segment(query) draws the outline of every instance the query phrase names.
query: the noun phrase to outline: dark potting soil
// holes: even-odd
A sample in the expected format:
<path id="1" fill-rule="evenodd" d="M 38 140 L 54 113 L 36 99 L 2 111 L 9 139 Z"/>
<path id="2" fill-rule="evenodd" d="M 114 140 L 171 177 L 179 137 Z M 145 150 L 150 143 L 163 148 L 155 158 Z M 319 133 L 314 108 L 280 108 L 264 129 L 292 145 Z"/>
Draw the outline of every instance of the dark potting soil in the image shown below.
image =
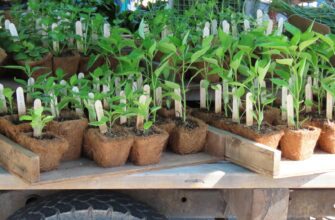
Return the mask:
<path id="1" fill-rule="evenodd" d="M 55 121 L 62 122 L 67 121 L 76 120 L 80 119 L 80 117 L 76 115 L 72 114 L 68 115 L 62 115 L 54 120 L 57 120 Z"/>
<path id="2" fill-rule="evenodd" d="M 133 135 L 145 137 L 157 134 L 160 134 L 160 132 L 155 129 L 151 128 L 148 131 L 144 132 L 144 130 L 142 130 L 134 128 L 133 130 L 132 128 L 132 132 L 135 134 Z"/>
<path id="3" fill-rule="evenodd" d="M 15 117 L 11 117 L 11 120 L 10 120 L 12 124 L 17 125 L 19 125 L 28 122 L 26 121 L 20 121 L 18 117 L 13 118 Z"/>
<path id="4" fill-rule="evenodd" d="M 42 136 L 40 137 L 34 137 L 32 133 L 29 135 L 32 139 L 33 138 L 39 140 L 52 140 L 56 138 L 54 135 L 48 134 L 42 134 Z"/>
<path id="5" fill-rule="evenodd" d="M 261 135 L 270 134 L 274 132 L 277 132 L 279 129 L 266 123 L 261 125 L 260 130 L 258 130 L 258 126 L 256 125 L 249 126 L 249 128 L 253 130 L 256 133 Z"/>
<path id="6" fill-rule="evenodd" d="M 115 138 L 127 136 L 127 133 L 125 131 L 117 130 L 110 130 L 104 135 L 107 137 L 111 138 Z"/>
<path id="7" fill-rule="evenodd" d="M 192 120 L 188 119 L 186 119 L 185 123 L 182 118 L 177 118 L 176 117 L 175 122 L 178 127 L 183 127 L 189 130 L 192 130 L 198 127 L 199 127 L 198 123 Z"/>
<path id="8" fill-rule="evenodd" d="M 74 52 L 67 50 L 68 51 L 63 51 L 60 55 L 59 57 L 70 57 L 75 55 Z"/>
<path id="9" fill-rule="evenodd" d="M 163 117 L 159 115 L 157 115 L 156 118 L 156 122 L 154 122 L 158 125 L 165 124 L 165 123 L 170 121 L 171 119 Z"/>

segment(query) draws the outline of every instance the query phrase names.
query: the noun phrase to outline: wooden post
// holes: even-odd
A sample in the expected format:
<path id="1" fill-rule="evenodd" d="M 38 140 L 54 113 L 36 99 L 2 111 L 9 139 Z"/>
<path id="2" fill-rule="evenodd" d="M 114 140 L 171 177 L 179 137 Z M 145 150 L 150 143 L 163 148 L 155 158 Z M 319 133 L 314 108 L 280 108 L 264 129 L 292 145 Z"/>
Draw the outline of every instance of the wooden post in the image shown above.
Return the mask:
<path id="1" fill-rule="evenodd" d="M 79 104 L 80 106 L 81 104 L 81 100 L 78 94 L 79 94 L 79 90 L 78 87 L 73 87 L 72 90 L 73 93 L 75 98 Z M 77 115 L 82 116 L 84 115 L 84 113 L 82 109 L 77 107 L 75 109 Z"/>
<path id="2" fill-rule="evenodd" d="M 333 95 L 332 97 L 331 93 L 327 92 L 326 108 L 326 116 L 328 120 L 332 120 L 333 118 Z"/>
<path id="3" fill-rule="evenodd" d="M 109 38 L 111 33 L 110 32 L 110 24 L 108 23 L 104 23 L 103 29 L 104 31 L 104 36 L 105 38 Z"/>
<path id="4" fill-rule="evenodd" d="M 222 87 L 219 83 L 217 86 L 216 84 L 217 88 L 215 90 L 215 113 L 217 113 L 218 114 L 222 112 Z"/>
<path id="5" fill-rule="evenodd" d="M 257 25 L 258 27 L 262 27 L 263 25 L 263 14 L 262 10 L 258 9 L 257 12 Z"/>
<path id="6" fill-rule="evenodd" d="M 310 113 L 312 110 L 312 106 L 311 106 L 308 104 L 314 102 L 313 101 L 312 86 L 311 84 L 307 83 L 305 87 L 305 101 L 307 104 L 305 104 L 306 108 L 306 113 Z"/>
<path id="7" fill-rule="evenodd" d="M 7 113 L 8 111 L 7 105 L 6 103 L 6 99 L 4 95 L 4 87 L 0 82 L 0 104 L 1 102 L 0 107 L 0 113 Z"/>
<path id="8" fill-rule="evenodd" d="M 217 35 L 217 27 L 218 23 L 216 19 L 213 19 L 211 23 L 211 34 L 213 35 Z"/>
<path id="9" fill-rule="evenodd" d="M 250 21 L 247 19 L 245 19 L 244 22 L 244 30 L 246 31 L 250 31 Z"/>
<path id="10" fill-rule="evenodd" d="M 102 91 L 104 95 L 107 96 L 110 91 L 109 85 L 105 85 L 104 83 L 103 87 L 103 91 Z M 105 97 L 103 100 L 103 106 L 106 110 L 107 109 L 109 108 L 109 104 L 107 98 Z"/>
<path id="11" fill-rule="evenodd" d="M 252 97 L 252 93 L 248 92 L 246 95 L 246 125 L 248 126 L 252 126 L 253 124 L 253 106 Z"/>
<path id="12" fill-rule="evenodd" d="M 175 116 L 179 118 L 182 117 L 183 112 L 182 107 L 182 101 L 180 100 L 174 100 L 175 106 Z M 178 89 L 174 89 L 174 92 L 176 96 L 181 97 L 181 92 L 180 88 L 176 88 Z"/>
<path id="13" fill-rule="evenodd" d="M 232 121 L 238 123 L 239 123 L 239 98 L 235 95 L 236 91 L 236 88 L 233 88 L 232 93 L 233 91 L 233 107 L 232 112 L 233 110 L 232 117 Z"/>
<path id="14" fill-rule="evenodd" d="M 136 127 L 139 131 L 139 129 L 143 129 L 144 121 L 144 117 L 141 115 L 139 115 L 138 114 L 136 123 Z M 147 100 L 147 95 L 141 95 L 139 101 L 140 104 L 145 104 Z"/>
<path id="15" fill-rule="evenodd" d="M 294 113 L 293 98 L 291 94 L 290 94 L 288 95 L 287 96 L 287 117 L 288 121 L 287 119 L 288 125 L 289 127 L 293 127 L 295 126 L 294 117 Z"/>
<path id="16" fill-rule="evenodd" d="M 53 50 L 57 52 L 59 51 L 59 42 L 54 41 L 53 44 Z M 53 31 L 59 26 L 55 23 L 53 23 L 51 27 Z"/>
<path id="17" fill-rule="evenodd" d="M 204 88 L 205 80 L 201 80 L 200 83 L 200 108 L 202 109 L 206 109 L 206 88 Z"/>
<path id="18" fill-rule="evenodd" d="M 230 24 L 225 20 L 223 20 L 222 23 L 223 32 L 227 34 L 231 33 L 230 32 Z"/>
<path id="19" fill-rule="evenodd" d="M 155 91 L 155 105 L 158 106 L 162 106 L 162 87 L 157 87 Z"/>
<path id="20" fill-rule="evenodd" d="M 287 95 L 288 91 L 286 87 L 282 87 L 282 92 L 281 97 L 282 95 L 281 102 L 281 116 L 283 117 L 281 117 L 283 121 L 286 121 L 287 119 Z"/>
<path id="21" fill-rule="evenodd" d="M 80 38 L 81 39 L 77 40 L 77 48 L 79 52 L 83 52 L 84 49 L 83 44 L 83 29 L 81 21 L 76 21 L 75 26 L 76 35 L 80 36 Z"/>
<path id="22" fill-rule="evenodd" d="M 25 103 L 24 92 L 22 87 L 18 87 L 16 90 L 17 106 L 18 111 L 18 115 L 21 116 L 26 114 L 26 107 Z"/>
<path id="23" fill-rule="evenodd" d="M 282 35 L 283 30 L 284 22 L 283 18 L 279 18 L 278 25 L 278 30 L 277 35 L 279 35 L 277 36 Z"/>
<path id="24" fill-rule="evenodd" d="M 273 22 L 270 18 L 268 21 L 267 31 L 266 29 L 266 34 L 267 36 L 272 34 L 273 28 Z"/>
<path id="25" fill-rule="evenodd" d="M 104 115 L 102 103 L 100 100 L 97 100 L 95 103 L 95 108 L 97 116 L 97 120 L 100 121 L 101 121 Z M 104 134 L 108 132 L 108 129 L 106 124 L 105 123 L 99 126 L 99 128 L 101 133 Z"/>
<path id="26" fill-rule="evenodd" d="M 120 98 L 120 103 L 122 104 L 126 104 L 126 98 L 125 93 L 126 92 L 122 91 L 120 93 L 121 100 Z M 127 117 L 123 116 L 121 116 L 120 119 L 120 123 L 121 125 L 126 123 L 127 121 Z M 125 111 L 126 111 L 126 106 L 122 109 Z"/>

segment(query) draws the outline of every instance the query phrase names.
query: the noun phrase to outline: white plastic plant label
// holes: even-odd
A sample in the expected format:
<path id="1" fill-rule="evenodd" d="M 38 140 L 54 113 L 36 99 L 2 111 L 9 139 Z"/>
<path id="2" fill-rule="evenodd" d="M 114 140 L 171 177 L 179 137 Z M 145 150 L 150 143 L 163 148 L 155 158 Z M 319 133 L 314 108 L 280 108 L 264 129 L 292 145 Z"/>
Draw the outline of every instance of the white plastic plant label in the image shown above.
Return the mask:
<path id="1" fill-rule="evenodd" d="M 238 123 L 239 123 L 239 105 L 240 101 L 238 97 L 234 94 L 236 93 L 236 88 L 233 88 L 232 92 L 233 94 L 233 103 L 232 112 L 233 110 L 232 115 L 232 121 Z"/>
<path id="2" fill-rule="evenodd" d="M 101 121 L 104 116 L 103 108 L 102 103 L 100 100 L 97 100 L 95 103 L 95 108 L 98 122 L 99 121 Z M 104 123 L 105 124 L 101 124 L 99 127 L 100 132 L 103 134 L 107 133 L 108 131 L 107 125 Z"/>
<path id="3" fill-rule="evenodd" d="M 217 114 L 222 112 L 222 87 L 219 83 L 217 86 L 216 84 L 215 95 L 215 113 L 217 113 Z"/>
<path id="4" fill-rule="evenodd" d="M 126 96 L 124 91 L 122 90 L 120 93 L 120 98 L 121 96 L 120 103 L 126 105 Z M 121 116 L 120 119 L 120 123 L 121 125 L 127 123 L 127 117 L 125 116 Z M 126 106 L 125 107 L 124 105 L 123 110 L 126 111 Z"/>
<path id="5" fill-rule="evenodd" d="M 6 101 L 6 99 L 4 95 L 4 87 L 0 82 L 0 113 L 4 113 L 8 112 Z"/>
<path id="6" fill-rule="evenodd" d="M 59 42 L 53 41 L 53 50 L 55 51 L 59 51 Z M 59 26 L 55 23 L 53 23 L 51 27 L 53 31 Z"/>
<path id="7" fill-rule="evenodd" d="M 81 52 L 83 52 L 83 29 L 82 22 L 80 21 L 76 21 L 75 26 L 76 35 L 80 36 L 80 40 L 77 40 L 77 49 Z"/>
<path id="8" fill-rule="evenodd" d="M 34 91 L 34 86 L 35 82 L 34 78 L 30 77 L 27 82 L 27 103 L 32 103 L 32 95 L 31 95 Z"/>
<path id="9" fill-rule="evenodd" d="M 142 115 L 138 115 L 137 117 L 136 126 L 137 129 L 142 129 L 144 124 L 144 117 Z M 145 104 L 147 100 L 147 96 L 146 95 L 142 95 L 141 97 L 140 95 L 139 102 L 141 104 Z"/>
<path id="10" fill-rule="evenodd" d="M 110 24 L 108 23 L 104 23 L 103 29 L 104 33 L 104 37 L 107 38 L 109 38 L 111 34 L 110 29 Z"/>
<path id="11" fill-rule="evenodd" d="M 110 89 L 109 85 L 105 85 L 104 83 L 103 88 L 103 89 L 102 93 L 106 96 L 103 100 L 103 106 L 106 110 L 107 109 L 109 108 L 109 104 L 108 101 L 107 96 L 110 91 Z"/>
<path id="12" fill-rule="evenodd" d="M 16 90 L 17 106 L 18 111 L 18 115 L 21 116 L 26 114 L 26 106 L 25 101 L 23 88 L 22 87 L 18 87 Z"/>
<path id="13" fill-rule="evenodd" d="M 202 109 L 206 109 L 206 97 L 207 97 L 205 85 L 205 80 L 201 80 L 200 83 L 200 108 Z"/>
<path id="14" fill-rule="evenodd" d="M 216 19 L 213 19 L 211 23 L 211 34 L 213 35 L 217 35 L 217 29 L 218 23 Z"/>
<path id="15" fill-rule="evenodd" d="M 155 89 L 155 105 L 158 106 L 162 106 L 162 87 L 159 87 Z"/>
<path id="16" fill-rule="evenodd" d="M 253 106 L 252 97 L 252 93 L 248 92 L 246 96 L 246 125 L 248 126 L 252 126 L 253 124 Z"/>
<path id="17" fill-rule="evenodd" d="M 288 96 L 287 94 L 287 119 L 288 125 L 289 127 L 293 127 L 295 126 L 294 117 L 294 112 L 293 97 L 290 93 Z"/>
<path id="18" fill-rule="evenodd" d="M 180 118 L 180 116 L 181 118 L 183 113 L 182 108 L 182 104 L 181 100 L 174 100 L 175 108 L 175 116 Z M 176 88 L 175 90 L 174 88 L 174 92 L 177 97 L 181 97 L 181 90 L 180 88 Z"/>
<path id="19" fill-rule="evenodd" d="M 222 29 L 224 33 L 229 34 L 230 32 L 230 24 L 225 20 L 223 20 L 222 23 Z"/>
<path id="20" fill-rule="evenodd" d="M 277 35 L 282 35 L 283 31 L 284 24 L 284 20 L 281 16 L 281 18 L 279 18 L 278 23 L 278 28 Z"/>
<path id="21" fill-rule="evenodd" d="M 75 100 L 77 101 L 79 106 L 82 105 L 81 98 L 80 100 L 79 93 L 79 88 L 77 87 L 73 87 L 72 90 Z M 81 108 L 77 106 L 76 106 L 75 110 L 76 114 L 80 116 L 84 115 L 84 113 L 82 109 L 83 108 Z"/>
<path id="22" fill-rule="evenodd" d="M 5 29 L 8 30 L 9 30 L 9 24 L 11 23 L 7 18 L 4 23 Z"/>
<path id="23" fill-rule="evenodd" d="M 267 31 L 266 29 L 266 35 L 268 36 L 272 34 L 273 30 L 273 25 L 274 25 L 272 20 L 270 18 L 268 21 Z"/>
<path id="24" fill-rule="evenodd" d="M 246 31 L 250 31 L 250 21 L 247 19 L 245 19 L 244 22 L 244 30 Z"/>
<path id="25" fill-rule="evenodd" d="M 9 30 L 11 35 L 14 39 L 14 41 L 18 41 L 18 37 L 19 37 L 17 30 L 15 26 L 15 24 L 11 23 L 9 25 Z"/>
<path id="26" fill-rule="evenodd" d="M 259 9 L 257 11 L 257 25 L 258 27 L 262 27 L 263 25 L 263 11 Z"/>
<path id="27" fill-rule="evenodd" d="M 326 116 L 328 120 L 332 120 L 333 118 L 333 103 L 334 105 L 333 96 L 330 94 L 332 93 L 327 92 L 326 108 Z"/>
<path id="28" fill-rule="evenodd" d="M 42 104 L 40 99 L 35 99 L 34 101 L 33 108 L 34 106 L 34 110 L 36 110 L 42 107 Z"/>

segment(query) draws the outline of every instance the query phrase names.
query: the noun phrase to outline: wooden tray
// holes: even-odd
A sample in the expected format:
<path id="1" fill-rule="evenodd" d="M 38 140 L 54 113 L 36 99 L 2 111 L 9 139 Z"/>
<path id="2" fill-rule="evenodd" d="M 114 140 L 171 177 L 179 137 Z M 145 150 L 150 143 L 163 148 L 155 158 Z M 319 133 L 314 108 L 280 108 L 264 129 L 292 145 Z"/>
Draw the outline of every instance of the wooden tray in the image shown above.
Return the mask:
<path id="1" fill-rule="evenodd" d="M 224 148 L 225 159 L 239 165 L 258 173 L 268 175 L 274 178 L 283 178 L 317 174 L 335 171 L 335 154 L 329 154 L 317 150 L 311 158 L 303 161 L 292 161 L 281 157 L 281 151 L 266 146 L 249 140 L 239 136 L 216 128 L 210 127 L 209 129 L 210 133 L 215 134 L 217 139 L 220 137 L 220 141 Z"/>
<path id="2" fill-rule="evenodd" d="M 35 183 L 40 181 L 44 183 L 61 181 L 65 179 L 92 178 L 105 175 L 124 175 L 132 173 L 140 172 L 185 166 L 216 162 L 222 160 L 224 155 L 222 150 L 221 150 L 221 155 L 213 156 L 204 152 L 196 154 L 186 155 L 180 155 L 169 152 L 164 152 L 159 164 L 144 166 L 136 166 L 129 163 L 121 167 L 105 168 L 98 167 L 93 161 L 84 158 L 74 161 L 66 162 L 62 162 L 59 168 L 56 170 L 48 172 L 40 173 L 39 167 L 39 157 L 37 155 L 14 142 L 2 135 L 0 135 L 0 164 L 11 173 L 20 177 L 30 183 Z M 206 147 L 214 153 L 216 152 L 214 150 L 220 151 L 215 148 L 219 145 L 216 145 L 215 136 L 208 135 L 209 139 L 208 143 L 214 143 Z"/>

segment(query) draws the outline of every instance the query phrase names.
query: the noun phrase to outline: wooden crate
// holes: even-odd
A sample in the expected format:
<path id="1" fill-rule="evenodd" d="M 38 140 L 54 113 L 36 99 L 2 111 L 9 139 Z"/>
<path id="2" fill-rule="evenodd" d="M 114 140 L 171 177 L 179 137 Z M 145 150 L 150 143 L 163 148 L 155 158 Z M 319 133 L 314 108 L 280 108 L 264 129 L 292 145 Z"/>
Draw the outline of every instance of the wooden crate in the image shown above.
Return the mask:
<path id="1" fill-rule="evenodd" d="M 44 182 L 47 183 L 61 181 L 65 179 L 92 178 L 107 175 L 124 175 L 132 173 L 171 168 L 217 162 L 223 159 L 223 150 L 221 150 L 221 155 L 212 156 L 209 154 L 204 152 L 188 155 L 180 155 L 169 152 L 164 152 L 159 164 L 144 166 L 136 166 L 129 163 L 123 166 L 111 168 L 103 168 L 99 167 L 92 161 L 84 158 L 74 161 L 62 162 L 59 168 L 56 170 L 48 172 L 40 173 L 39 167 L 39 157 L 37 155 L 14 142 L 2 135 L 0 135 L 0 163 L 7 171 L 20 177 L 30 183 Z M 217 146 L 215 140 L 216 136 L 209 135 L 208 137 L 214 139 L 207 142 L 212 143 L 214 145 L 207 148 L 213 153 L 215 152 Z"/>
<path id="2" fill-rule="evenodd" d="M 315 154 L 309 159 L 302 161 L 292 161 L 281 157 L 281 150 L 273 149 L 264 145 L 254 142 L 239 136 L 216 128 L 210 127 L 209 129 L 210 133 L 215 134 L 218 141 L 219 139 L 224 148 L 225 159 L 239 165 L 258 173 L 263 174 L 277 178 L 283 178 L 317 174 L 335 171 L 335 155 L 316 150 Z"/>

